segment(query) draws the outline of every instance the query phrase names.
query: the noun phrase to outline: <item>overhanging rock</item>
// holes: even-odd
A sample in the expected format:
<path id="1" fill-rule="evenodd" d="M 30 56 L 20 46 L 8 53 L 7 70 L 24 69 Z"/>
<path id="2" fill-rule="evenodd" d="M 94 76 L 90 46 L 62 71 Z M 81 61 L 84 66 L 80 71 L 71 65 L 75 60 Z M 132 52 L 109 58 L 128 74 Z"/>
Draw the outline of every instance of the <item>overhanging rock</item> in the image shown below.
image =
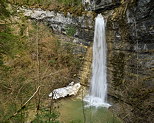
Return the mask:
<path id="1" fill-rule="evenodd" d="M 98 12 L 106 10 L 108 10 L 112 9 L 117 6 L 120 5 L 120 0 L 84 0 L 84 3 L 86 7 L 89 6 L 87 7 L 94 11 Z"/>

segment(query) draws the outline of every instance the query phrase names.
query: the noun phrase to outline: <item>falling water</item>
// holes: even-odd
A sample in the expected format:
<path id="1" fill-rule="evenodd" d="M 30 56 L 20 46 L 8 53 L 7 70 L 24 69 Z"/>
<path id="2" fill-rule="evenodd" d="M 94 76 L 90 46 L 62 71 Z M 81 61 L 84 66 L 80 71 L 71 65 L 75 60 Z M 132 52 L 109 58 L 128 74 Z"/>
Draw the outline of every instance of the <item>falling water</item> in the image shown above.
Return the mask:
<path id="1" fill-rule="evenodd" d="M 96 16 L 95 25 L 94 41 L 93 48 L 93 57 L 92 70 L 92 74 L 90 90 L 89 96 L 88 94 L 84 99 L 88 104 L 88 106 L 97 106 L 95 107 L 101 106 L 109 108 L 107 107 L 111 106 L 107 103 L 106 104 L 107 88 L 107 80 L 106 76 L 107 72 L 106 67 L 106 57 L 107 49 L 105 35 L 105 22 L 103 16 L 100 14 L 98 14 L 97 18 Z"/>

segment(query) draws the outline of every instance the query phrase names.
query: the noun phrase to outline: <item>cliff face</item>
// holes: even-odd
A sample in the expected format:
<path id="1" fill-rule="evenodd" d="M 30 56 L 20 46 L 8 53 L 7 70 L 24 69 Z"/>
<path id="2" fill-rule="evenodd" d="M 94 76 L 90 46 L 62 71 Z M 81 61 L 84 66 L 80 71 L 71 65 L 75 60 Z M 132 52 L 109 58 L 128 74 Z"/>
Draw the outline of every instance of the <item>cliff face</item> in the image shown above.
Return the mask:
<path id="1" fill-rule="evenodd" d="M 152 123 L 153 108 L 154 108 L 152 104 L 153 100 L 154 81 L 153 77 L 154 73 L 154 41 L 153 43 L 154 37 L 154 13 L 153 15 L 154 7 L 154 2 L 151 0 L 140 0 L 136 1 L 121 1 L 121 5 L 113 10 L 112 14 L 108 17 L 106 30 L 107 29 L 108 56 L 108 69 L 109 95 L 117 99 L 112 109 L 126 122 L 135 123 Z"/>
<path id="2" fill-rule="evenodd" d="M 51 28 L 54 33 L 66 35 L 74 37 L 83 41 L 82 43 L 86 45 L 88 45 L 93 39 L 93 32 L 94 28 L 93 27 L 94 23 L 93 18 L 94 18 L 92 13 L 88 12 L 84 14 L 81 16 L 73 15 L 68 12 L 66 13 L 59 12 L 53 11 L 47 11 L 40 9 L 32 9 L 20 8 L 19 12 L 20 11 L 23 11 L 25 15 L 25 16 L 29 17 L 38 21 L 41 21 L 45 23 Z M 77 41 L 80 43 L 81 43 L 81 41 Z"/>
<path id="3" fill-rule="evenodd" d="M 108 10 L 112 9 L 120 4 L 120 0 L 83 0 L 83 4 L 84 4 L 86 9 L 93 10 L 99 12 L 106 10 L 110 9 Z"/>

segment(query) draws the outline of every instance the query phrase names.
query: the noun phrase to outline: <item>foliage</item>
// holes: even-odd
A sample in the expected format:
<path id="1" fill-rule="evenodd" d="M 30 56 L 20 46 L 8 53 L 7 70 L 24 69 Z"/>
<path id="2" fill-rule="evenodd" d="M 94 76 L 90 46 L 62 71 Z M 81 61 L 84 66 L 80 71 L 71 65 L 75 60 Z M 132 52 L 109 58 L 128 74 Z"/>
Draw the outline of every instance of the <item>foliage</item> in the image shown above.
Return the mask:
<path id="1" fill-rule="evenodd" d="M 52 111 L 45 109 L 40 110 L 40 112 L 37 116 L 36 114 L 36 118 L 31 122 L 34 123 L 61 123 L 57 120 L 56 120 L 59 116 L 58 112 L 54 111 L 50 112 Z"/>
<path id="2" fill-rule="evenodd" d="M 77 5 L 81 4 L 82 0 L 58 0 L 59 3 L 62 3 L 66 5 Z"/>
<path id="3" fill-rule="evenodd" d="M 60 39 L 52 34 L 48 28 L 41 24 L 34 22 L 27 21 L 26 19 L 21 16 L 18 20 L 18 23 L 13 24 L 9 25 L 4 25 L 0 32 L 0 45 L 1 49 L 0 51 L 1 55 L 0 84 L 0 121 L 3 122 L 14 122 L 12 123 L 19 122 L 26 122 L 29 117 L 31 110 L 36 110 L 36 97 L 29 102 L 18 114 L 9 120 L 7 119 L 19 110 L 24 103 L 32 96 L 35 91 L 37 86 L 38 76 L 37 48 L 39 46 L 38 51 L 39 49 L 40 71 L 40 79 L 41 91 L 39 96 L 41 104 L 45 102 L 44 101 L 48 100 L 48 94 L 55 88 L 59 87 L 64 86 L 70 82 L 70 81 L 75 80 L 74 74 L 77 74 L 80 67 L 82 63 L 79 55 L 74 55 L 72 51 L 73 46 L 69 44 L 66 48 Z M 36 121 L 40 118 L 45 119 L 49 118 L 54 119 L 55 114 L 53 112 L 51 117 L 48 112 L 41 111 L 42 113 L 37 116 Z M 36 46 L 36 41 L 38 41 L 40 45 Z M 57 123 L 56 119 L 51 123 Z M 33 114 L 35 117 L 36 113 Z"/>
<path id="4" fill-rule="evenodd" d="M 51 4 L 51 0 L 10 0 L 8 1 L 14 4 L 23 5 L 30 5 L 30 6 L 34 5 L 38 5 L 47 6 L 50 4 Z"/>
<path id="5" fill-rule="evenodd" d="M 40 108 L 47 99 L 48 101 L 48 94 L 55 88 L 59 87 L 64 86 L 70 82 L 76 80 L 76 77 L 73 76 L 79 73 L 78 72 L 82 63 L 80 59 L 81 55 L 74 55 L 72 51 L 74 47 L 71 45 L 63 44 L 61 40 L 60 40 L 50 32 L 48 28 L 41 24 L 36 23 L 35 21 L 31 22 L 24 17 L 19 13 L 17 21 L 14 16 L 11 18 L 10 10 L 6 9 L 7 7 L 7 2 L 4 0 L 0 2 L 0 18 L 4 24 L 0 24 L 0 121 L 6 123 L 13 122 L 11 123 L 21 122 L 25 122 L 29 119 L 29 115 L 31 111 L 36 109 L 37 97 L 33 99 L 23 108 L 14 116 L 10 120 L 9 118 L 18 111 L 27 100 L 32 96 L 36 89 L 38 81 L 38 58 L 40 63 L 39 69 L 40 77 L 41 92 L 39 96 L 41 105 L 40 104 Z M 52 119 L 45 122 L 49 123 L 59 123 L 56 119 L 58 118 L 59 114 L 56 112 L 44 110 L 41 110 L 39 114 L 34 113 L 35 119 L 33 122 L 43 122 L 47 119 Z M 36 4 L 48 6 L 52 1 L 48 0 L 9 0 L 9 2 L 16 4 L 23 5 L 21 4 L 31 5 Z M 68 27 L 68 35 L 75 35 L 75 27 Z M 37 55 L 37 49 L 40 52 Z M 37 41 L 39 42 L 37 47 Z"/>
<path id="6" fill-rule="evenodd" d="M 10 16 L 10 12 L 5 8 L 7 7 L 6 0 L 0 0 L 0 19 L 5 19 L 5 18 Z"/>
<path id="7" fill-rule="evenodd" d="M 1 60 L 0 58 L 1 63 L 0 65 L 3 65 L 3 60 L 2 60 L 4 55 L 7 55 L 13 57 L 25 47 L 24 44 L 24 42 L 20 40 L 20 39 L 19 37 L 14 35 L 10 33 L 2 32 L 0 32 L 0 50 Z"/>
<path id="8" fill-rule="evenodd" d="M 82 121 L 80 120 L 74 120 L 69 123 L 82 123 Z"/>
<path id="9" fill-rule="evenodd" d="M 24 5 L 37 5 L 35 4 L 42 5 L 47 5 L 45 6 L 52 4 L 56 2 L 55 0 L 10 0 L 8 1 L 15 4 Z M 82 0 L 57 0 L 58 2 L 58 3 L 66 5 L 77 5 L 81 4 Z"/>
<path id="10" fill-rule="evenodd" d="M 74 36 L 74 35 L 76 32 L 76 27 L 71 25 L 69 25 L 66 31 L 67 35 L 70 36 Z"/>
<path id="11" fill-rule="evenodd" d="M 39 7 L 43 8 L 41 7 L 45 8 L 43 7 L 48 8 L 50 6 L 52 6 L 53 2 L 55 6 L 56 5 L 58 4 L 58 6 L 61 5 L 66 5 L 64 6 L 73 5 L 73 6 L 80 5 L 82 1 L 83 0 L 9 0 L 10 3 L 21 5 L 33 6 L 38 7 Z"/>

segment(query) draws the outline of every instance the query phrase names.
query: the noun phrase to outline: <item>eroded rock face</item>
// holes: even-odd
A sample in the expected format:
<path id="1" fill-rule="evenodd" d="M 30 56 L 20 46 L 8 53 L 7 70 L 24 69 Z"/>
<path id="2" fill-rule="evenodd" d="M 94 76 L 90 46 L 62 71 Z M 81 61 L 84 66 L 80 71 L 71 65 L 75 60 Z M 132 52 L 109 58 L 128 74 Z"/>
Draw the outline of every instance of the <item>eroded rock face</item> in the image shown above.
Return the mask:
<path id="1" fill-rule="evenodd" d="M 83 2 L 86 8 L 86 9 L 90 10 L 94 10 L 95 11 L 100 12 L 104 10 L 110 9 L 114 9 L 112 8 L 120 4 L 120 0 L 82 0 L 85 2 Z"/>
<path id="2" fill-rule="evenodd" d="M 25 16 L 32 18 L 30 19 L 35 19 L 41 21 L 46 22 L 49 27 L 56 33 L 60 33 L 66 35 L 73 36 L 77 38 L 85 40 L 87 42 L 89 42 L 93 40 L 93 27 L 94 25 L 93 16 L 92 14 L 87 16 L 88 15 L 85 15 L 77 17 L 74 16 L 69 13 L 66 14 L 68 15 L 64 15 L 64 14 L 52 11 L 45 11 L 41 9 L 34 9 L 20 8 L 19 12 L 20 11 L 22 10 L 24 12 Z"/>
<path id="3" fill-rule="evenodd" d="M 115 97 L 117 101 L 120 105 L 117 114 L 126 122 L 131 123 L 149 123 L 154 122 L 153 115 L 154 114 L 152 105 L 153 99 L 154 81 L 153 77 L 154 73 L 153 68 L 154 70 L 154 10 L 154 2 L 151 0 L 138 0 L 137 2 L 131 3 L 127 2 L 115 10 L 108 19 L 107 26 L 107 31 L 108 53 L 108 73 L 109 91 L 109 95 Z M 121 15 L 117 11 L 115 11 L 119 9 L 123 14 Z M 113 110 L 118 108 L 113 106 Z M 125 110 L 128 106 L 130 110 Z M 127 6 L 127 9 L 124 8 Z"/>

